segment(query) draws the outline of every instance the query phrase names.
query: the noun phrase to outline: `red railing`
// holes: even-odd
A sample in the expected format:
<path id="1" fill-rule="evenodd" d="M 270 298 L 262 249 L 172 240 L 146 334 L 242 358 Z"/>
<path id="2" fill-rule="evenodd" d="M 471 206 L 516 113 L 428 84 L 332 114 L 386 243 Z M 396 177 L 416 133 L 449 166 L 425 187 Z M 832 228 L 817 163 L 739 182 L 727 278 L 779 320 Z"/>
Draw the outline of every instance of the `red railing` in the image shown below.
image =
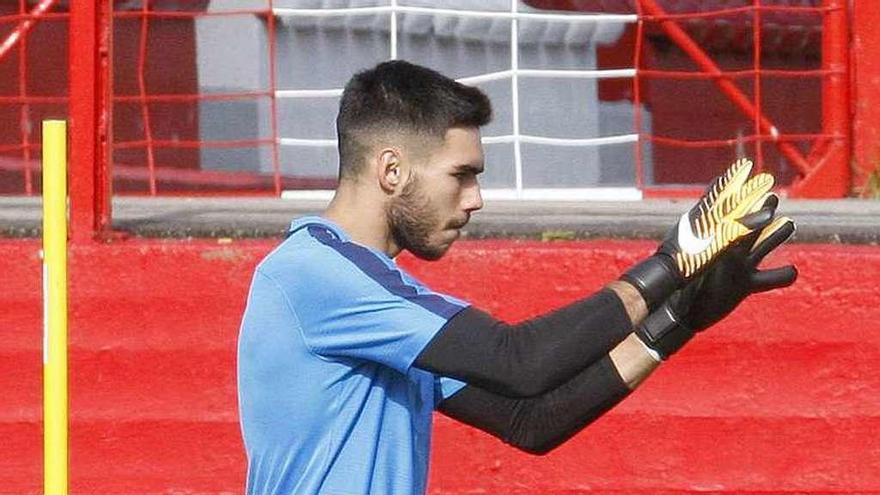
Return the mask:
<path id="1" fill-rule="evenodd" d="M 796 168 L 798 176 L 787 189 L 790 195 L 810 197 L 843 197 L 850 189 L 849 164 L 849 148 L 850 136 L 848 82 L 848 35 L 847 4 L 846 0 L 822 0 L 821 7 L 806 7 L 763 5 L 761 0 L 754 0 L 751 6 L 715 10 L 710 12 L 667 13 L 658 0 L 636 0 L 639 18 L 635 53 L 636 79 L 634 86 L 634 123 L 637 133 L 642 130 L 640 78 L 692 79 L 709 79 L 748 118 L 754 122 L 754 134 L 728 139 L 704 140 L 687 140 L 643 134 L 641 140 L 684 148 L 708 148 L 754 143 L 757 166 L 764 169 L 764 143 L 771 143 Z M 762 16 L 763 12 L 772 12 L 822 15 L 823 35 L 821 70 L 770 70 L 762 68 Z M 792 78 L 822 77 L 822 132 L 815 134 L 789 134 L 769 119 L 762 109 L 763 76 Z M 752 69 L 724 71 L 681 25 L 682 21 L 745 13 L 752 13 Z M 641 62 L 646 22 L 656 22 L 662 30 L 699 68 L 699 72 L 652 70 L 643 68 Z M 667 189 L 643 185 L 643 148 L 637 143 L 637 184 L 648 195 L 664 195 Z M 736 83 L 735 79 L 752 77 L 754 90 L 750 99 Z M 812 152 L 805 156 L 795 145 L 796 141 L 812 144 Z"/>
<path id="2" fill-rule="evenodd" d="M 142 139 L 114 139 L 111 153 L 120 150 L 143 150 L 145 154 L 146 174 L 138 166 L 120 164 L 119 160 L 102 161 L 100 165 L 117 180 L 140 183 L 146 180 L 149 195 L 159 194 L 159 181 L 171 179 L 179 187 L 204 186 L 238 194 L 259 194 L 280 195 L 282 183 L 276 140 L 274 55 L 275 45 L 275 21 L 270 2 L 263 8 L 213 12 L 199 11 L 165 11 L 152 9 L 149 1 L 145 0 L 140 10 L 113 12 L 112 19 L 140 19 L 136 64 L 137 93 L 113 96 L 113 103 L 134 103 L 139 106 L 142 125 L 144 130 Z M 269 87 L 260 90 L 218 93 L 204 93 L 196 91 L 177 94 L 152 94 L 147 86 L 150 19 L 167 19 L 190 20 L 208 16 L 258 16 L 265 20 L 268 31 L 268 49 L 270 64 Z M 268 98 L 271 111 L 271 135 L 266 137 L 210 140 L 198 138 L 164 139 L 155 137 L 150 108 L 151 104 L 211 101 L 236 101 Z M 269 147 L 272 151 L 272 176 L 269 190 L 260 174 L 218 172 L 181 169 L 162 165 L 157 158 L 157 150 L 169 149 L 246 148 Z M 109 205 L 104 202 L 91 205 L 98 213 L 96 217 L 98 230 L 109 231 L 109 222 L 100 220 L 106 216 L 100 213 L 109 211 Z M 110 166 L 116 167 L 111 174 Z"/>
<path id="3" fill-rule="evenodd" d="M 18 0 L 16 12 L 0 12 L 0 23 L 14 26 L 0 41 L 0 63 L 12 53 L 18 53 L 16 92 L 0 95 L 0 106 L 18 106 L 18 142 L 0 142 L 0 154 L 18 154 L 20 161 L 0 161 L 0 173 L 20 173 L 21 191 L 29 196 L 39 192 L 38 156 L 40 147 L 33 130 L 35 117 L 66 104 L 71 122 L 71 230 L 78 240 L 110 233 L 110 202 L 115 182 L 124 189 L 150 195 L 175 193 L 198 194 L 192 187 L 237 194 L 279 194 L 292 180 L 281 173 L 278 143 L 279 136 L 276 103 L 276 21 L 271 0 L 259 9 L 171 11 L 153 7 L 159 3 L 144 0 L 138 10 L 114 11 L 112 1 L 70 0 L 71 13 L 54 11 L 55 0 Z M 786 192 L 797 197 L 842 197 L 850 188 L 849 48 L 847 0 L 821 0 L 821 5 L 806 7 L 766 5 L 766 0 L 752 0 L 752 5 L 704 12 L 667 12 L 661 0 L 638 0 L 632 3 L 638 15 L 633 62 L 636 71 L 631 97 L 634 107 L 634 125 L 640 139 L 636 146 L 636 184 L 648 196 L 687 194 L 700 189 L 659 187 L 645 181 L 644 143 L 686 150 L 752 146 L 758 166 L 764 169 L 769 146 L 785 158 L 797 173 Z M 235 92 L 203 93 L 198 90 L 171 92 L 151 88 L 150 64 L 151 19 L 192 20 L 209 16 L 256 16 L 264 20 L 267 32 L 268 87 Z M 646 81 L 711 81 L 752 124 L 753 131 L 745 135 L 708 139 L 690 139 L 642 130 Z M 210 101 L 243 101 L 262 100 L 269 102 L 269 135 L 250 138 L 204 139 L 197 135 L 169 139 L 159 134 L 152 106 L 166 104 L 184 105 Z M 766 15 L 782 14 L 822 16 L 822 67 L 796 70 L 769 68 L 762 65 L 763 33 L 760 28 Z M 28 36 L 40 22 L 69 22 L 69 87 L 59 94 L 32 91 L 29 85 Z M 817 78 L 821 80 L 821 129 L 790 132 L 767 115 L 763 89 L 769 79 Z M 734 15 L 751 16 L 751 66 L 724 69 L 684 26 L 687 22 Z M 214 172 L 199 169 L 198 158 L 190 169 L 163 162 L 166 151 L 214 148 L 262 148 L 271 150 L 271 174 Z M 649 26 L 673 42 L 698 68 L 694 71 L 648 67 L 643 56 Z M 137 37 L 132 57 L 133 84 L 129 91 L 121 91 L 114 83 L 114 19 L 123 22 L 140 21 L 137 30 L 121 30 Z M 132 131 L 136 124 L 119 127 L 124 118 L 115 114 L 122 105 L 136 105 L 141 134 Z M 293 187 L 311 184 L 326 187 L 328 181 L 300 179 Z M 143 162 L 119 159 L 126 153 L 142 153 Z M 747 82 L 754 88 L 751 95 L 741 88 Z"/>

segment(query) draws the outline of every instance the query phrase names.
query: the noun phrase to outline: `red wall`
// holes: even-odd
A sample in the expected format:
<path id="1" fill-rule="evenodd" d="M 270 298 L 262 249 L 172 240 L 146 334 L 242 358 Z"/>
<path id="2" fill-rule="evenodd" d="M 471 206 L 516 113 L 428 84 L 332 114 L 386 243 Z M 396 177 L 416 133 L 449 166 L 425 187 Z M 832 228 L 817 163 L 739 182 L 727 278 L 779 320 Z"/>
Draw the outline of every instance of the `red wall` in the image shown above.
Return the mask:
<path id="1" fill-rule="evenodd" d="M 552 454 L 541 458 L 519 453 L 482 433 L 438 416 L 431 475 L 431 493 L 570 493 L 588 491 L 624 493 L 693 490 L 734 492 L 795 491 L 880 492 L 880 250 L 877 246 L 793 245 L 784 247 L 770 263 L 796 262 L 802 278 L 790 289 L 752 298 L 729 319 L 697 339 L 659 371 L 619 407 Z M 268 241 L 137 241 L 73 247 L 71 255 L 71 484 L 73 493 L 242 492 L 244 469 L 235 395 L 235 348 L 237 329 L 253 266 L 275 243 Z M 512 322 L 548 310 L 596 289 L 653 248 L 654 242 L 588 241 L 550 243 L 509 241 L 462 241 L 440 262 L 423 264 L 405 255 L 400 262 L 431 286 L 463 297 Z M 37 241 L 0 240 L 0 433 L 0 493 L 39 493 L 41 480 L 40 400 L 41 332 L 40 266 Z"/>

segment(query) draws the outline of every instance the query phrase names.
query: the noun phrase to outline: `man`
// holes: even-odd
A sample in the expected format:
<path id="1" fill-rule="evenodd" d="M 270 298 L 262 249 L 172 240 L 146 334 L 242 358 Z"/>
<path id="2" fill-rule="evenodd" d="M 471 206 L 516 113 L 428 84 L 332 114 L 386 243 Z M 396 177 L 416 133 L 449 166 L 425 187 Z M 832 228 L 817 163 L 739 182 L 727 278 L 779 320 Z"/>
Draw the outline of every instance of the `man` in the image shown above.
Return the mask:
<path id="1" fill-rule="evenodd" d="M 485 168 L 479 129 L 492 118 L 487 96 L 428 69 L 396 60 L 355 75 L 343 91 L 337 122 L 340 162 L 338 191 L 323 215 L 294 220 L 286 240 L 261 262 L 255 272 L 239 339 L 239 392 L 242 427 L 248 458 L 248 494 L 419 494 L 425 492 L 433 410 L 437 410 L 490 433 L 525 451 L 543 454 L 566 440 L 629 394 L 657 366 L 700 330 L 720 319 L 750 293 L 791 284 L 796 276 L 793 266 L 764 272 L 755 268 L 763 257 L 791 235 L 794 223 L 781 217 L 770 224 L 777 202 L 764 175 L 746 181 L 751 167 L 741 163 L 719 179 L 656 253 L 595 294 L 524 323 L 508 325 L 458 299 L 432 291 L 399 268 L 392 259 L 404 249 L 425 260 L 440 259 L 458 237 L 472 214 L 483 206 L 477 177 Z"/>

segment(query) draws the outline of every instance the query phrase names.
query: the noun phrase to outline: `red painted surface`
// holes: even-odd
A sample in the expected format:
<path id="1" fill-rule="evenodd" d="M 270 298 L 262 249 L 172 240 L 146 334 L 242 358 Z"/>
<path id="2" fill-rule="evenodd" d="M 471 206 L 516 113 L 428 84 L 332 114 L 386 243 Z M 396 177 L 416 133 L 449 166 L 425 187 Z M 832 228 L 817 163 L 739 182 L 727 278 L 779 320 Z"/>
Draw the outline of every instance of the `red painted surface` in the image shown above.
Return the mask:
<path id="1" fill-rule="evenodd" d="M 851 56 L 852 97 L 854 174 L 853 181 L 857 191 L 865 186 L 871 173 L 880 174 L 880 115 L 875 110 L 880 102 L 880 59 L 876 55 L 880 42 L 880 30 L 876 29 L 880 21 L 880 10 L 875 0 L 852 0 L 852 12 L 851 19 L 852 33 Z"/>
<path id="2" fill-rule="evenodd" d="M 431 474 L 431 493 L 678 493 L 695 490 L 726 493 L 801 492 L 880 493 L 880 344 L 880 247 L 794 244 L 773 255 L 770 264 L 797 263 L 802 278 L 790 289 L 754 297 L 723 323 L 699 337 L 617 408 L 553 453 L 541 458 L 522 454 L 483 433 L 438 416 Z M 241 493 L 244 479 L 244 458 L 237 420 L 235 389 L 235 347 L 238 325 L 253 267 L 274 246 L 274 241 L 154 241 L 78 245 L 71 250 L 71 493 Z M 527 318 L 591 292 L 653 249 L 653 242 L 604 241 L 544 243 L 528 241 L 462 241 L 441 262 L 425 263 L 404 255 L 400 263 L 432 287 L 458 295 L 510 321 Z M 41 478 L 40 404 L 41 328 L 40 266 L 37 241 L 0 240 L 0 390 L 4 391 L 0 407 L 0 494 L 39 493 Z"/>
<path id="3" fill-rule="evenodd" d="M 852 187 L 851 166 L 851 142 L 852 122 L 850 106 L 849 58 L 850 44 L 850 18 L 848 8 L 850 0 L 822 0 L 822 6 L 828 10 L 823 17 L 823 31 L 822 60 L 823 68 L 828 74 L 822 81 L 822 120 L 823 134 L 833 136 L 825 143 L 819 143 L 812 151 L 814 163 L 801 180 L 792 186 L 790 193 L 794 196 L 813 198 L 837 198 L 847 196 Z M 817 148 L 823 151 L 817 154 Z"/>
<path id="4" fill-rule="evenodd" d="M 111 109 L 106 105 L 107 79 L 110 75 L 106 65 L 106 53 L 102 56 L 98 49 L 102 42 L 101 9 L 97 2 L 76 2 L 71 8 L 68 40 L 70 77 L 69 88 L 69 174 L 69 193 L 71 206 L 70 225 L 71 238 L 76 242 L 89 241 L 98 233 L 107 229 L 110 223 L 110 186 L 106 148 L 107 142 L 100 139 L 107 136 Z"/>

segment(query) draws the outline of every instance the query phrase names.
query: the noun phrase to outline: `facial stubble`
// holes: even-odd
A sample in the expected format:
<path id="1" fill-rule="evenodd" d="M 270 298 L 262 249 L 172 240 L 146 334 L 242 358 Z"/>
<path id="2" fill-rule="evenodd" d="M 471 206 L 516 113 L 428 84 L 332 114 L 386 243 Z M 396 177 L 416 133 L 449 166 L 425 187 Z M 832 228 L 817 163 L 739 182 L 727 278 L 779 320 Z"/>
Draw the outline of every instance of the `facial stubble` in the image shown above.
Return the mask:
<path id="1" fill-rule="evenodd" d="M 400 248 L 408 250 L 420 259 L 431 260 L 436 260 L 442 257 L 448 249 L 449 244 L 432 244 L 431 235 L 440 223 L 438 215 L 429 198 L 421 191 L 417 177 L 413 175 L 399 196 L 393 199 L 388 206 L 388 219 L 390 231 L 395 242 Z"/>

